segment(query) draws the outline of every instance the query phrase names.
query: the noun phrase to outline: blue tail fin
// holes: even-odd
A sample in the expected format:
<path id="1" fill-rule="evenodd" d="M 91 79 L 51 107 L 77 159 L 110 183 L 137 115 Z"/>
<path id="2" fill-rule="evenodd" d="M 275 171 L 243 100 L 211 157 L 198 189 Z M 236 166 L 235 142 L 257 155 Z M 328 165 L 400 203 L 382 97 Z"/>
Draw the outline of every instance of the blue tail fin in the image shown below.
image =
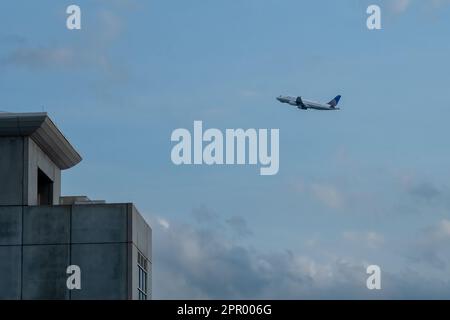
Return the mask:
<path id="1" fill-rule="evenodd" d="M 337 96 L 327 104 L 334 108 L 335 107 L 337 106 L 341 98 L 341 95 L 339 95 Z"/>

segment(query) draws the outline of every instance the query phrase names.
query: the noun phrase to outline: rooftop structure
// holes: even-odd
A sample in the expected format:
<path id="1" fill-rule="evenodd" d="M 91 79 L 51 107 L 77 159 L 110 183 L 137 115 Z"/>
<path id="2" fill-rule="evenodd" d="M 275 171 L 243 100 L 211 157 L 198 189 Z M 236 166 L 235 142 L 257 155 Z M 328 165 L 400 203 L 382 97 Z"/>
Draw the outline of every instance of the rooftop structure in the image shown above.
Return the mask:
<path id="1" fill-rule="evenodd" d="M 79 154 L 45 113 L 0 113 L 0 299 L 151 299 L 151 229 L 132 203 L 108 204 L 104 201 L 92 200 L 85 196 L 61 196 L 61 171 L 73 167 L 82 160 Z M 68 276 L 67 267 L 76 265 L 81 269 L 81 289 L 68 288 L 67 283 Z"/>

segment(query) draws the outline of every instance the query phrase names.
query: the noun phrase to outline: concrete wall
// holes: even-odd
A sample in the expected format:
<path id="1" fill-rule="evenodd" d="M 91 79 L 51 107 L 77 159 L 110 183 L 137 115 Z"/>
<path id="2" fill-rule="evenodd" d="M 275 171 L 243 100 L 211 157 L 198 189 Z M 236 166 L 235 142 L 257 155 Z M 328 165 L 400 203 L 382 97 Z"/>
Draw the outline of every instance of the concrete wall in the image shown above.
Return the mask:
<path id="1" fill-rule="evenodd" d="M 21 278 L 22 238 L 22 207 L 0 207 L 0 299 L 21 299 Z"/>
<path id="2" fill-rule="evenodd" d="M 16 300 L 21 299 L 21 279 L 22 271 L 21 267 L 22 247 L 20 246 L 0 246 L 0 299 Z"/>
<path id="3" fill-rule="evenodd" d="M 23 187 L 24 183 L 24 138 L 20 137 L 1 137 L 0 142 L 0 205 L 20 205 L 24 204 L 24 191 Z"/>
<path id="4" fill-rule="evenodd" d="M 106 205 L 38 206 L 0 206 L 0 299 L 129 299 L 135 297 L 134 280 L 137 276 L 137 252 L 138 248 L 145 257 L 150 257 L 151 239 L 151 231 L 149 227 L 131 204 L 110 204 Z M 72 264 L 80 266 L 82 290 L 68 290 L 66 286 L 67 275 L 66 268 Z"/>
<path id="5" fill-rule="evenodd" d="M 26 191 L 26 201 L 25 205 L 38 205 L 37 192 L 37 178 L 38 168 L 48 176 L 53 182 L 53 205 L 58 205 L 61 194 L 61 171 L 50 159 L 32 139 L 27 137 L 25 140 L 26 155 L 25 156 L 26 161 L 25 163 L 27 180 Z"/>
<path id="6" fill-rule="evenodd" d="M 21 295 L 22 260 L 22 207 L 0 207 L 0 298 L 5 299 L 20 299 Z"/>
<path id="7" fill-rule="evenodd" d="M 152 230 L 134 206 L 130 204 L 131 222 L 132 229 L 129 233 L 132 237 L 130 241 L 132 245 L 130 251 L 132 256 L 131 260 L 133 261 L 131 279 L 132 288 L 131 289 L 132 295 L 129 299 L 138 300 L 138 268 L 137 263 L 139 251 L 148 261 L 147 279 L 148 289 L 148 299 L 151 299 L 152 293 L 151 281 L 152 269 Z"/>
<path id="8" fill-rule="evenodd" d="M 126 243 L 105 243 L 103 244 L 82 244 L 72 245 L 72 259 L 71 263 L 79 266 L 82 271 L 82 290 L 71 290 L 71 299 L 75 300 L 80 299 L 87 300 L 99 299 L 124 300 L 128 299 L 128 267 L 127 263 L 128 253 L 128 247 Z"/>
<path id="9" fill-rule="evenodd" d="M 22 283 L 22 299 L 56 299 L 60 300 L 69 298 L 69 291 L 66 286 L 66 269 L 70 264 L 70 246 L 67 244 L 53 244 L 49 245 L 29 245 L 23 246 Z"/>
<path id="10" fill-rule="evenodd" d="M 127 262 L 128 256 L 128 205 L 124 204 L 114 205 L 83 205 L 73 206 L 72 217 L 72 263 L 81 266 L 84 286 L 81 291 L 72 291 L 72 299 L 128 299 L 128 266 Z"/>

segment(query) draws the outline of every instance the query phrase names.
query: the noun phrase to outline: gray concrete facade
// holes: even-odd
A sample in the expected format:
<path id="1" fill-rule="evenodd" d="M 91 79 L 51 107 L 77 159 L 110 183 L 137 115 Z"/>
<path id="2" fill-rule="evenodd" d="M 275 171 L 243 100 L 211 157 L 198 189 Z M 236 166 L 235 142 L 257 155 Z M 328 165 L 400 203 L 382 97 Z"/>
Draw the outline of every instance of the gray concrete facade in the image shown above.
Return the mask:
<path id="1" fill-rule="evenodd" d="M 132 204 L 41 206 L 0 206 L 0 299 L 138 299 L 138 252 L 148 260 L 147 282 L 151 284 L 151 229 Z M 81 269 L 81 290 L 69 290 L 66 285 L 67 277 L 66 270 L 69 265 L 78 265 Z M 149 284 L 147 291 L 149 300 L 151 297 L 151 288 Z"/>

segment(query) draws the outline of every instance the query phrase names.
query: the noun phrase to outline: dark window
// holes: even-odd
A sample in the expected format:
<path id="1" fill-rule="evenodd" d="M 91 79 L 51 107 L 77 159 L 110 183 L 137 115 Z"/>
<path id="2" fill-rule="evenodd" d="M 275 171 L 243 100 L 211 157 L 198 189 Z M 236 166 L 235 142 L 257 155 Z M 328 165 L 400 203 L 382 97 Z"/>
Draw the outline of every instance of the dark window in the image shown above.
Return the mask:
<path id="1" fill-rule="evenodd" d="M 39 169 L 38 170 L 38 205 L 52 205 L 53 203 L 53 181 L 43 172 Z"/>
<path id="2" fill-rule="evenodd" d="M 147 260 L 139 251 L 138 254 L 138 292 L 139 300 L 147 300 L 147 279 L 148 275 L 147 264 Z"/>

